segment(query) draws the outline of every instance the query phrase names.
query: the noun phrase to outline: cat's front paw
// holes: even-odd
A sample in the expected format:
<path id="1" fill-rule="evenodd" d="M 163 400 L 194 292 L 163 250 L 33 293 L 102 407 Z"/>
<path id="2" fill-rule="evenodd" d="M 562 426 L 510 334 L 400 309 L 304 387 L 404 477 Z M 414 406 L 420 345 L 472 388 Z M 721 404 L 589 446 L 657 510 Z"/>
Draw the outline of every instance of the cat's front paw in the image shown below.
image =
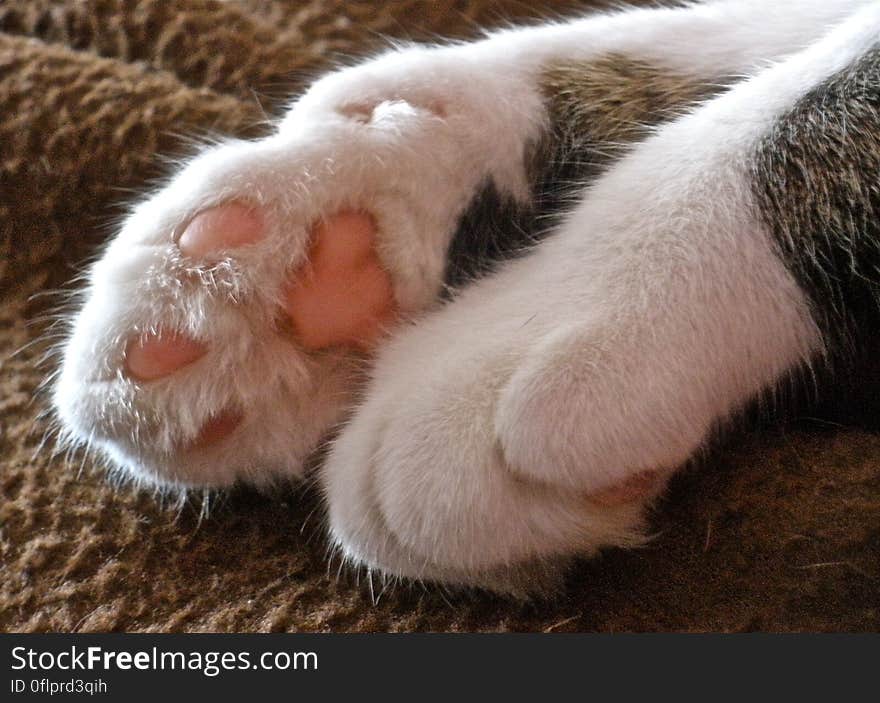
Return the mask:
<path id="1" fill-rule="evenodd" d="M 304 459 L 349 406 L 364 365 L 364 355 L 397 320 L 432 303 L 442 288 L 448 246 L 462 212 L 485 179 L 504 171 L 468 137 L 476 108 L 456 86 L 454 62 L 417 49 L 411 63 L 393 57 L 330 76 L 316 84 L 290 111 L 275 134 L 256 142 L 229 142 L 203 152 L 153 197 L 138 205 L 90 273 L 84 303 L 65 342 L 62 367 L 54 387 L 54 402 L 67 439 L 101 450 L 114 466 L 148 483 L 219 486 L 242 480 L 260 483 L 279 475 L 299 475 Z M 413 72 L 452 72 L 438 89 L 423 80 L 408 81 Z M 504 152 L 521 174 L 522 157 Z"/>
<path id="2" fill-rule="evenodd" d="M 223 485 L 242 478 L 260 482 L 280 474 L 294 474 L 339 413 L 353 390 L 359 356 L 373 347 L 385 329 L 393 325 L 398 308 L 392 277 L 376 253 L 377 230 L 374 218 L 365 212 L 343 209 L 311 225 L 286 223 L 275 208 L 239 196 L 200 210 L 177 227 L 132 229 L 136 216 L 92 272 L 90 293 L 66 345 L 64 364 L 55 387 L 55 403 L 68 431 L 109 455 L 117 467 L 151 483 L 186 485 Z"/>
<path id="3" fill-rule="evenodd" d="M 581 473 L 594 476 L 594 487 L 565 485 L 552 471 L 528 473 L 512 465 L 504 450 L 508 429 L 502 421 L 512 383 L 532 352 L 542 349 L 544 332 L 529 327 L 539 305 L 485 285 L 481 296 L 467 295 L 397 336 L 383 350 L 374 369 L 372 385 L 365 401 L 336 441 L 322 471 L 322 483 L 328 503 L 331 536 L 344 561 L 394 576 L 487 587 L 502 591 L 531 591 L 547 587 L 546 577 L 558 575 L 560 563 L 573 554 L 589 554 L 604 546 L 632 546 L 642 541 L 642 515 L 645 505 L 663 489 L 667 475 L 614 472 L 616 455 L 599 456 L 602 446 L 582 458 Z M 571 409 L 585 390 L 580 386 L 550 399 L 535 427 L 521 426 L 524 436 L 539 440 L 538 431 L 567 433 L 553 442 L 572 441 L 571 453 L 578 451 L 568 427 L 549 428 L 548 422 Z M 595 436 L 588 427 L 578 430 L 588 436 Z M 602 418 L 594 417 L 591 424 L 602 424 Z"/>

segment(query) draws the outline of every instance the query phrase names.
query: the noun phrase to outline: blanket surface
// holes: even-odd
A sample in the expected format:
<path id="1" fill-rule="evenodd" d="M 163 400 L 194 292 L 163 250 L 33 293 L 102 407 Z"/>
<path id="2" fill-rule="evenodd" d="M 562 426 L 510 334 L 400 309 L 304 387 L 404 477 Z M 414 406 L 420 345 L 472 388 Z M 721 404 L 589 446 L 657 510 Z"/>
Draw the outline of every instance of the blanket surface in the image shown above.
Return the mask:
<path id="1" fill-rule="evenodd" d="M 317 498 L 301 488 L 266 496 L 240 489 L 223 498 L 203 521 L 195 507 L 178 513 L 147 495 L 108 485 L 101 473 L 77 456 L 53 456 L 50 443 L 40 445 L 47 425 L 39 386 L 52 367 L 39 364 L 48 347 L 39 337 L 53 334 L 51 311 L 85 261 L 112 232 L 127 198 L 165 172 L 162 159 L 189 153 L 192 138 L 216 133 L 254 136 L 287 97 L 338 57 L 364 54 L 382 46 L 385 37 L 421 40 L 474 36 L 483 28 L 545 15 L 582 11 L 592 4 L 572 1 L 451 0 L 376 2 L 249 0 L 214 2 L 194 0 L 3 0 L 0 4 L 0 631 L 412 631 L 879 630 L 880 626 L 880 436 L 852 427 L 805 421 L 736 436 L 707 463 L 676 478 L 653 518 L 656 537 L 642 550 L 608 552 L 598 559 L 577 564 L 557 598 L 536 602 L 512 602 L 481 593 L 443 593 L 439 589 L 401 586 L 382 595 L 327 562 Z"/>

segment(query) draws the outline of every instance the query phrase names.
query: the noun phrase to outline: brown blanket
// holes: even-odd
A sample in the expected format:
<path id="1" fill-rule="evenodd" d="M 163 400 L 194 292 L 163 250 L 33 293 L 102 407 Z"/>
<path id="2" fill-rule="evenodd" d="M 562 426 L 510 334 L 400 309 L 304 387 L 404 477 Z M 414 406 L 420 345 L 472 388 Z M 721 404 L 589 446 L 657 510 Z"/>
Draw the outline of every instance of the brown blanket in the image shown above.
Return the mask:
<path id="1" fill-rule="evenodd" d="M 703 467 L 678 477 L 655 515 L 656 540 L 633 552 L 612 551 L 595 561 L 577 565 L 557 600 L 517 604 L 482 594 L 444 594 L 437 589 L 403 586 L 372 603 L 369 586 L 328 567 L 316 498 L 300 490 L 268 496 L 242 491 L 230 495 L 202 522 L 193 508 L 178 515 L 149 496 L 111 487 L 80 457 L 56 457 L 39 443 L 47 427 L 38 386 L 50 369 L 36 365 L 47 345 L 30 341 L 53 330 L 48 313 L 64 296 L 44 294 L 63 287 L 111 230 L 126 197 L 163 172 L 157 155 L 186 154 L 188 137 L 214 133 L 257 134 L 267 113 L 337 54 L 359 54 L 381 45 L 378 35 L 423 39 L 437 35 L 460 36 L 544 10 L 566 12 L 578 2 L 500 0 L 357 2 L 338 0 L 242 0 L 238 2 L 85 0 L 4 0 L 0 5 L 0 630 L 215 630 L 551 630 L 555 631 L 712 630 L 880 630 L 880 437 L 855 429 L 808 422 L 739 437 Z"/>

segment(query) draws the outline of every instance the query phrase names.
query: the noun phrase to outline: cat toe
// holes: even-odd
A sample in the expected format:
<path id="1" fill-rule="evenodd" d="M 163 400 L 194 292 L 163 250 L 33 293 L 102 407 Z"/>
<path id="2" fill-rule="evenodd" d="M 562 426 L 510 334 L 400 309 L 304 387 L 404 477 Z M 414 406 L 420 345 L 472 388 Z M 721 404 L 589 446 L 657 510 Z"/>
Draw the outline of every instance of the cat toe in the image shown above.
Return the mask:
<path id="1" fill-rule="evenodd" d="M 205 345 L 184 335 L 173 333 L 163 333 L 130 340 L 126 347 L 124 367 L 129 377 L 141 381 L 152 381 L 169 375 L 181 368 L 193 363 L 205 355 L 207 349 Z"/>
<path id="2" fill-rule="evenodd" d="M 196 215 L 183 229 L 177 240 L 178 248 L 184 256 L 198 259 L 221 253 L 228 250 L 255 243 L 261 240 L 265 234 L 265 222 L 259 209 L 240 202 L 232 202 L 205 210 Z"/>

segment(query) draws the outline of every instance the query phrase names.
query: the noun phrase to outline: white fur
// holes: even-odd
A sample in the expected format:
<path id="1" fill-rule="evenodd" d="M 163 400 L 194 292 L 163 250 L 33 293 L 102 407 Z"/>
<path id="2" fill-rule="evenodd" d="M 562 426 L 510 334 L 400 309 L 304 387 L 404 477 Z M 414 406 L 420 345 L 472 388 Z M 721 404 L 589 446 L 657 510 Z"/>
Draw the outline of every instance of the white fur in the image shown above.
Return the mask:
<path id="1" fill-rule="evenodd" d="M 53 400 L 69 434 L 103 450 L 117 466 L 147 483 L 214 486 L 299 475 L 306 457 L 352 405 L 363 364 L 341 353 L 305 354 L 276 327 L 283 280 L 305 257 L 309 224 L 344 207 L 367 208 L 379 221 L 379 255 L 392 276 L 399 307 L 412 316 L 432 307 L 442 284 L 445 254 L 459 216 L 488 176 L 517 199 L 528 195 L 522 155 L 547 122 L 537 77 L 548 61 L 620 53 L 698 77 L 758 75 L 649 138 L 601 179 L 554 235 L 531 255 L 465 291 L 458 300 L 395 334 L 378 357 L 365 400 L 336 443 L 322 475 L 334 541 L 350 560 L 407 576 L 485 583 L 509 566 L 634 541 L 642 506 L 602 507 L 584 497 L 644 469 L 673 470 L 699 447 L 711 429 L 753 395 L 822 349 L 802 293 L 774 254 L 766 233 L 750 217 L 743 158 L 767 125 L 807 87 L 853 58 L 866 31 L 853 19 L 824 43 L 797 54 L 862 5 L 866 26 L 877 12 L 868 1 L 766 3 L 744 0 L 660 10 L 637 10 L 498 34 L 471 45 L 403 49 L 325 77 L 294 103 L 275 134 L 259 142 L 230 142 L 201 153 L 161 191 L 138 206 L 90 274 L 88 295 L 68 341 Z M 208 270 L 182 258 L 173 243 L 174 231 L 205 207 L 236 198 L 252 201 L 265 211 L 270 235 Z M 210 345 L 207 356 L 166 379 L 141 385 L 120 371 L 126 340 L 162 328 L 180 329 Z M 231 438 L 208 450 L 177 451 L 211 415 L 231 405 L 244 411 L 244 422 Z"/>
<path id="2" fill-rule="evenodd" d="M 643 470 L 669 473 L 694 454 L 716 426 L 755 395 L 824 350 L 805 295 L 776 255 L 770 236 L 751 215 L 746 159 L 776 118 L 809 87 L 848 64 L 876 37 L 880 10 L 874 6 L 856 16 L 824 41 L 743 83 L 724 96 L 658 131 L 602 177 L 553 237 L 526 258 L 466 290 L 454 304 L 421 320 L 386 346 L 375 364 L 367 398 L 334 446 L 322 472 L 334 539 L 346 558 L 381 571 L 410 577 L 494 585 L 505 567 L 635 541 L 640 524 L 639 504 L 600 508 L 588 495 L 615 486 Z"/>

